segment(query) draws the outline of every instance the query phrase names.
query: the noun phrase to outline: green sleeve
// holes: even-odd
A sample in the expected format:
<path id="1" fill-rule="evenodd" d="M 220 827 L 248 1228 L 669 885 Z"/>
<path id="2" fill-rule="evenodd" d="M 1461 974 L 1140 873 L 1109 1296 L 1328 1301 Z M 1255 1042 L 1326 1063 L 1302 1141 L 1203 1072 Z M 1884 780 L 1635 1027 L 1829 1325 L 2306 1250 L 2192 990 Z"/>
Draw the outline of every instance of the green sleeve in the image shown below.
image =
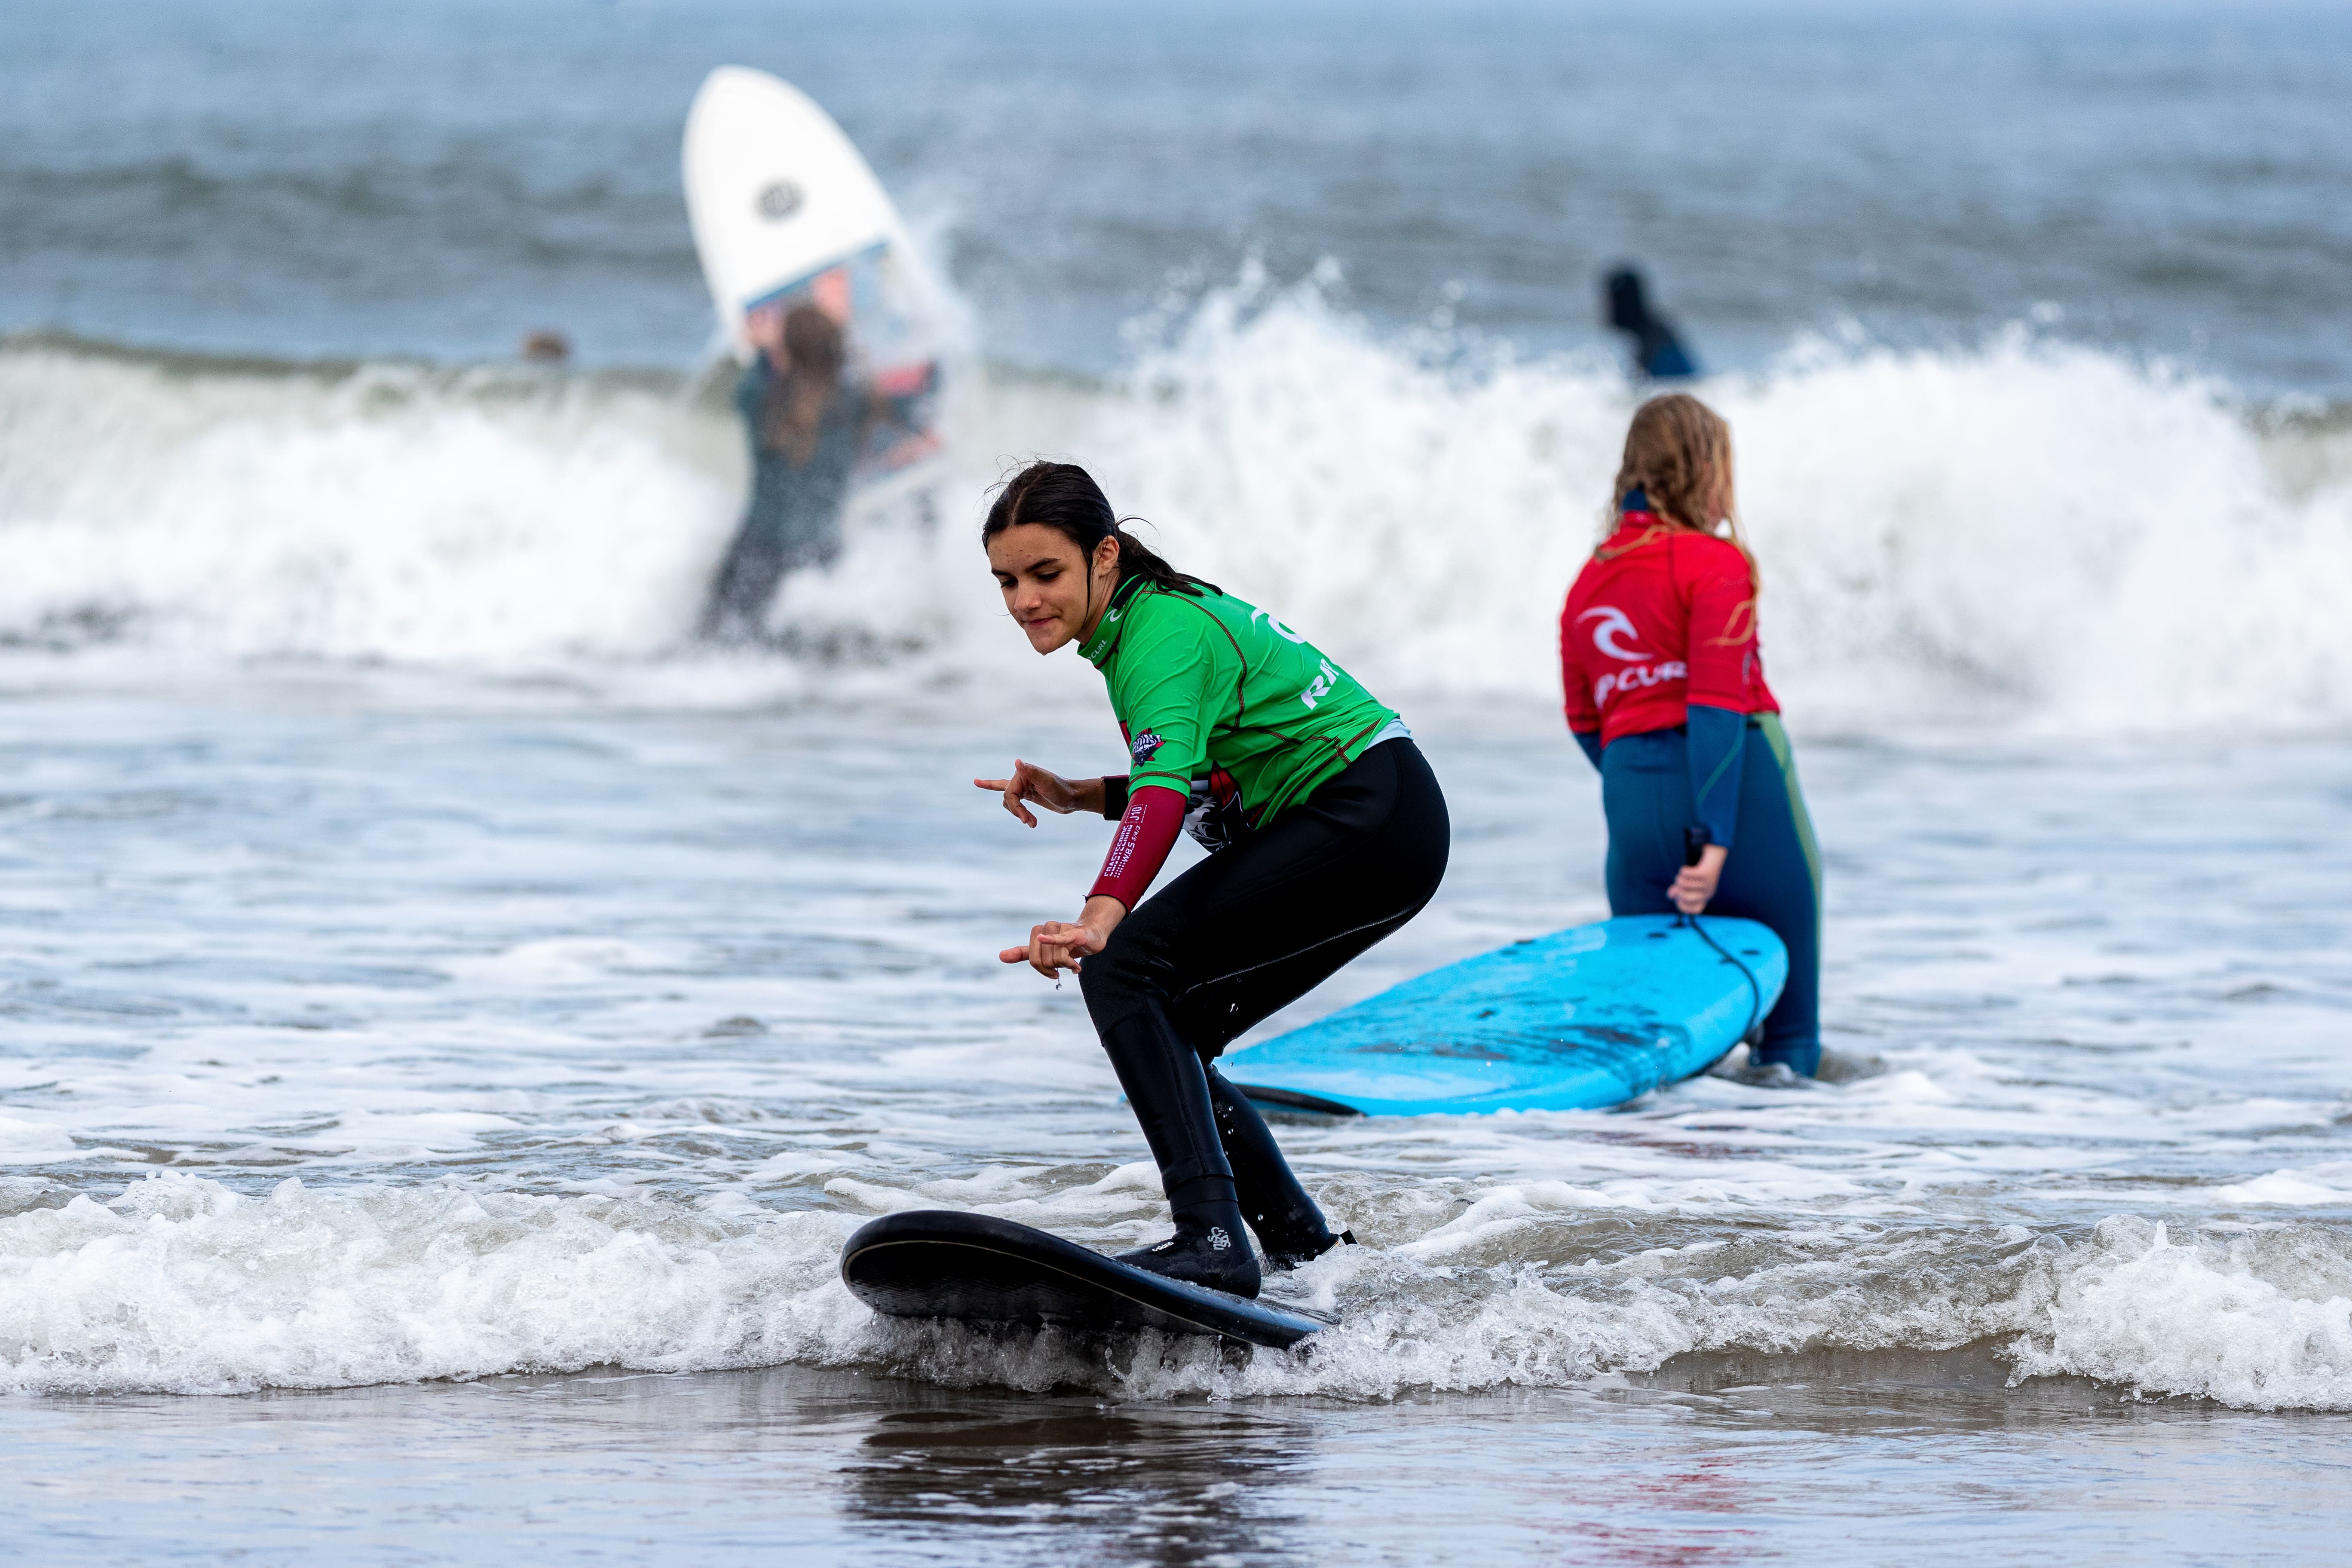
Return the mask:
<path id="1" fill-rule="evenodd" d="M 1214 718 L 1211 696 L 1221 685 L 1216 645 L 1231 646 L 1205 615 L 1181 606 L 1157 607 L 1149 624 L 1129 626 L 1118 659 L 1117 709 L 1127 730 L 1130 749 L 1129 789 L 1157 784 L 1188 795 L 1194 779 L 1207 773 L 1207 742 Z"/>

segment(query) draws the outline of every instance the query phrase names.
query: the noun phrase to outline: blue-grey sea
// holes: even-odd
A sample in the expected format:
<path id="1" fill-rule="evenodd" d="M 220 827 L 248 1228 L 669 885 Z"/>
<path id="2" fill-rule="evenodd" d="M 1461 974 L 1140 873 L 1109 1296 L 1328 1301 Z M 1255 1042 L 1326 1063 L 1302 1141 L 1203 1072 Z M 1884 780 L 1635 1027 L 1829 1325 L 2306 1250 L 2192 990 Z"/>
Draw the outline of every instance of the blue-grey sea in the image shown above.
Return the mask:
<path id="1" fill-rule="evenodd" d="M 2352 1525 L 2352 13 L 2322 4 L 1085 4 L 14 0 L 0 11 L 0 1562 L 1119 1563 L 2325 1562 Z M 1072 817 L 1024 833 L 968 782 L 1019 755 L 1078 774 L 1121 762 L 1097 679 L 1008 628 L 972 536 L 989 484 L 1031 454 L 1082 460 L 1177 563 L 1276 611 L 1406 714 L 1449 793 L 1456 851 L 1429 910 L 1268 1026 L 1298 1024 L 1439 963 L 1606 913 L 1596 782 L 1559 721 L 1555 629 L 1642 388 L 1599 321 L 1599 273 L 1638 260 L 1734 426 L 1768 657 L 1825 851 L 1827 1074 L 1795 1089 L 1708 1074 L 1605 1112 L 1279 1122 L 1307 1185 L 1361 1240 L 1280 1287 L 1343 1321 L 1297 1352 L 879 1321 L 838 1280 L 840 1243 L 864 1220 L 905 1206 L 974 1207 L 1118 1247 L 1166 1224 L 1154 1173 L 1077 1000 L 993 954 L 1081 893 L 1108 829 Z M 678 135 L 698 82 L 722 63 L 775 71 L 829 108 L 871 161 L 947 288 L 944 456 L 926 479 L 854 506 L 841 561 L 786 585 L 768 647 L 713 652 L 690 636 L 746 477 L 678 184 Z M 564 365 L 517 357 L 547 329 L 575 346 Z"/>

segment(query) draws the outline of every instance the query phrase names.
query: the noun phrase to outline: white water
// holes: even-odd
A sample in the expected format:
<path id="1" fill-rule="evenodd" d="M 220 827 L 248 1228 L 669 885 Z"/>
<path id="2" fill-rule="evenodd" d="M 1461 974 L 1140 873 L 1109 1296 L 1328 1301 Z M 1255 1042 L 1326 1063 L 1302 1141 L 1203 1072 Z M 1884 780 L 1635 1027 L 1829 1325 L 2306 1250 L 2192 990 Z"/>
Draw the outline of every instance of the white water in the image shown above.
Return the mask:
<path id="1" fill-rule="evenodd" d="M 1738 433 L 1744 513 L 1767 571 L 1767 649 L 1775 683 L 1802 722 L 1847 728 L 1974 716 L 2053 731 L 2334 730 L 2352 715 L 2352 440 L 2338 416 L 2255 411 L 2223 385 L 2014 332 L 1969 350 L 1898 352 L 1817 342 L 1796 346 L 1768 373 L 1705 385 Z M 730 416 L 653 382 L 383 364 L 325 372 L 146 360 L 22 341 L 0 352 L 0 533 L 16 565 L 0 587 L 0 631 L 38 643 L 117 637 L 179 661 L 320 657 L 513 669 L 656 657 L 678 648 L 731 522 L 741 471 Z M 1022 667 L 994 631 L 995 604 L 968 535 L 991 480 L 1034 452 L 1083 459 L 1176 560 L 1283 614 L 1381 689 L 1543 696 L 1555 689 L 1552 622 L 1562 589 L 1591 544 L 1632 395 L 1617 375 L 1575 361 L 1521 362 L 1381 341 L 1307 284 L 1282 293 L 1245 279 L 1108 385 L 968 373 L 950 414 L 958 457 L 940 479 L 939 529 L 916 527 L 902 507 L 860 521 L 838 571 L 794 585 L 779 616 L 824 647 L 920 652 L 899 679 Z"/>
<path id="2" fill-rule="evenodd" d="M 877 1322 L 837 1281 L 839 1243 L 864 1217 L 912 1204 L 981 1207 L 1107 1247 L 1150 1237 L 1165 1211 L 1076 996 L 993 963 L 993 949 L 1083 885 L 1104 829 L 1073 819 L 1024 833 L 965 781 L 1012 751 L 1082 767 L 1111 752 L 1107 725 L 972 715 L 968 699 L 919 696 L 712 714 L 612 712 L 602 700 L 321 670 L 137 701 L 111 692 L 15 697 L 0 744 L 16 791 L 0 808 L 0 1379 L 21 1392 L 236 1391 L 590 1368 L 844 1367 L 959 1386 L 1092 1387 L 1120 1399 L 1572 1387 L 1706 1351 L 1910 1352 L 1984 1347 L 2020 1378 L 2065 1374 L 2255 1409 L 2352 1409 L 2352 1157 L 2345 921 L 2323 899 L 2352 868 L 2329 823 L 2347 756 L 2339 742 L 1811 743 L 1803 762 L 1831 858 L 1830 1041 L 1854 1078 L 1795 1091 L 1702 1078 L 1616 1112 L 1286 1124 L 1281 1135 L 1321 1201 L 1364 1240 L 1281 1287 L 1346 1318 L 1302 1357 L 1152 1341 L 1126 1349 Z M 1454 805 L 1457 857 L 1437 904 L 1276 1026 L 1456 956 L 1601 913 L 1591 787 L 1540 704 L 1467 705 L 1408 702 Z"/>
<path id="3" fill-rule="evenodd" d="M 1317 292 L 1244 285 L 1209 302 L 1114 384 L 967 374 L 936 524 L 903 505 L 861 513 L 839 569 L 792 584 L 778 612 L 802 656 L 710 657 L 684 641 L 741 483 L 731 416 L 657 377 L 180 362 L 28 340 L 0 349 L 0 628 L 8 635 L 0 831 L 0 1387 L 39 1393 L 308 1388 L 611 1365 L 671 1371 L 796 1363 L 1136 1398 L 1578 1386 L 1692 1353 L 1986 1350 L 2019 1379 L 2062 1375 L 2256 1409 L 2352 1410 L 2352 1076 L 2342 1066 L 2341 743 L 2352 710 L 2352 439 L 2326 416 L 2257 415 L 2221 387 L 2012 333 L 1965 353 L 1801 345 L 1768 374 L 1705 387 L 1738 430 L 1745 510 L 1768 573 L 1767 641 L 1830 856 L 1829 1025 L 1847 1080 L 1794 1092 L 1701 1079 L 1616 1113 L 1286 1126 L 1318 1195 L 1366 1241 L 1284 1287 L 1347 1320 L 1297 1358 L 1151 1340 L 1129 1349 L 877 1322 L 835 1277 L 839 1243 L 865 1216 L 915 1203 L 986 1208 L 1108 1247 L 1151 1235 L 1163 1209 L 1076 1001 L 992 963 L 992 949 L 1084 883 L 1100 825 L 1018 833 L 963 781 L 1016 752 L 1077 769 L 1108 764 L 1089 678 L 1010 638 L 968 531 L 1000 467 L 1041 450 L 1084 459 L 1180 562 L 1278 610 L 1404 706 L 1447 781 L 1460 838 L 1439 903 L 1277 1026 L 1459 955 L 1602 913 L 1590 779 L 1549 717 L 1555 606 L 1591 541 L 1631 393 L 1610 373 L 1381 342 Z"/>

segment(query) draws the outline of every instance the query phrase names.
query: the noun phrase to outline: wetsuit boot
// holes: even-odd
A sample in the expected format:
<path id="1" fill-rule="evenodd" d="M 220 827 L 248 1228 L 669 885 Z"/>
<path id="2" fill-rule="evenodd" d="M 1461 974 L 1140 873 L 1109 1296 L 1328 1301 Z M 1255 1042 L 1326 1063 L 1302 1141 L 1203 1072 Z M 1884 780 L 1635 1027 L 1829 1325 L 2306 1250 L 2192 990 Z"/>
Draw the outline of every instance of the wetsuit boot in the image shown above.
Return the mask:
<path id="1" fill-rule="evenodd" d="M 1352 1233 L 1332 1234 L 1318 1206 L 1299 1184 L 1266 1125 L 1246 1098 L 1211 1067 L 1206 1075 L 1222 1147 L 1234 1175 L 1241 1209 L 1263 1249 L 1265 1264 L 1277 1271 L 1288 1271 L 1344 1242 L 1353 1245 Z"/>
<path id="2" fill-rule="evenodd" d="M 1150 1247 L 1120 1255 L 1118 1260 L 1161 1275 L 1251 1299 L 1258 1294 L 1262 1276 L 1236 1200 L 1234 1173 L 1222 1150 L 1203 1064 L 1160 1015 L 1157 1001 L 1150 1001 L 1100 1036 L 1158 1164 L 1176 1224 L 1175 1237 Z"/>

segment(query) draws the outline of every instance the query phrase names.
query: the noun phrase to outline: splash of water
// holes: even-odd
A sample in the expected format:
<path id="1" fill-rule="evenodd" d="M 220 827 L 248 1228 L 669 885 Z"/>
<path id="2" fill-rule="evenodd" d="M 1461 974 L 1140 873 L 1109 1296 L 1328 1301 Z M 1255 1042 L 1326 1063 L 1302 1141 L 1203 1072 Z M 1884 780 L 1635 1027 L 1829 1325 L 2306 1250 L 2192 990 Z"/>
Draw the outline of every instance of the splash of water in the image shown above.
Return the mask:
<path id="1" fill-rule="evenodd" d="M 2352 591 L 2352 433 L 2339 415 L 2251 410 L 2223 384 L 2013 332 L 1966 351 L 1802 342 L 1766 371 L 1700 388 L 1735 424 L 1744 515 L 1764 566 L 1767 658 L 1785 701 L 1813 724 L 1929 721 L 1958 712 L 2045 728 L 2331 727 L 2352 716 L 2352 631 L 2336 608 Z M 410 364 L 260 368 L 22 340 L 0 349 L 0 527 L 17 567 L 0 586 L 0 634 L 19 644 L 129 643 L 200 660 L 276 655 L 495 668 L 563 659 L 645 660 L 679 648 L 731 523 L 743 466 L 729 413 L 657 376 L 438 370 Z M 1181 563 L 1277 611 L 1380 689 L 1546 696 L 1556 688 L 1556 605 L 1594 539 L 1633 393 L 1611 369 L 1580 361 L 1432 355 L 1426 343 L 1385 342 L 1309 283 L 1280 291 L 1251 282 L 1207 295 L 1180 329 L 1106 384 L 981 371 L 966 376 L 949 414 L 956 451 L 935 492 L 942 529 L 869 508 L 834 572 L 790 584 L 776 616 L 802 660 L 894 660 L 925 679 L 1020 664 L 965 531 L 1004 466 L 1035 452 L 1084 460 Z"/>

